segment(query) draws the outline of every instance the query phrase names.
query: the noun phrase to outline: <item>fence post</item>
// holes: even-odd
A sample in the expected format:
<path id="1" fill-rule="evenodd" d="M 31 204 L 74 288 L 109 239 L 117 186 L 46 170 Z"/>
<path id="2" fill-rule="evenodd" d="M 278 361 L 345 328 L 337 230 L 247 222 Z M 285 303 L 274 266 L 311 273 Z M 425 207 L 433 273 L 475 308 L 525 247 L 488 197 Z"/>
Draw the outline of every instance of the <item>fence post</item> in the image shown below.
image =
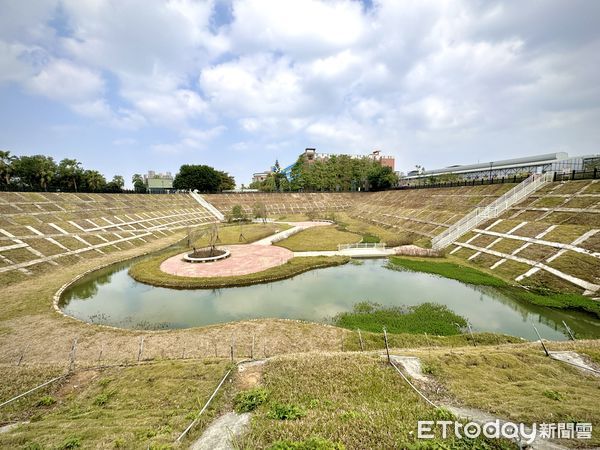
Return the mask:
<path id="1" fill-rule="evenodd" d="M 28 349 L 30 344 L 28 343 L 25 347 L 21 354 L 17 363 L 17 366 L 20 366 L 25 356 L 25 354 Z"/>
<path id="2" fill-rule="evenodd" d="M 360 329 L 357 329 L 359 338 L 360 347 L 361 351 L 364 351 L 364 345 Z"/>
<path id="3" fill-rule="evenodd" d="M 143 352 L 144 342 L 144 336 L 141 336 L 139 344 L 137 360 L 138 364 L 141 361 Z"/>
<path id="4" fill-rule="evenodd" d="M 76 336 L 73 341 L 71 349 L 70 354 L 69 373 L 73 371 L 75 367 L 75 362 L 77 343 L 78 339 Z"/>
<path id="5" fill-rule="evenodd" d="M 593 173 L 593 179 L 596 179 L 597 177 L 598 168 L 596 167 L 595 166 Z"/>
<path id="6" fill-rule="evenodd" d="M 391 363 L 391 360 L 389 350 L 387 335 L 386 329 L 387 328 L 383 327 L 384 340 L 385 344 L 387 357 L 388 363 L 392 364 Z"/>
<path id="7" fill-rule="evenodd" d="M 476 346 L 475 338 L 474 337 L 470 323 L 470 322 L 467 321 L 468 328 L 470 333 L 473 345 Z"/>
<path id="8" fill-rule="evenodd" d="M 570 328 L 566 323 L 564 320 L 562 322 L 569 335 L 571 340 L 575 341 L 576 339 L 573 334 L 571 329 Z"/>
<path id="9" fill-rule="evenodd" d="M 550 355 L 539 333 L 537 329 L 533 323 L 532 324 L 532 325 L 537 335 L 540 340 L 541 345 L 546 355 L 546 356 L 550 356 Z"/>

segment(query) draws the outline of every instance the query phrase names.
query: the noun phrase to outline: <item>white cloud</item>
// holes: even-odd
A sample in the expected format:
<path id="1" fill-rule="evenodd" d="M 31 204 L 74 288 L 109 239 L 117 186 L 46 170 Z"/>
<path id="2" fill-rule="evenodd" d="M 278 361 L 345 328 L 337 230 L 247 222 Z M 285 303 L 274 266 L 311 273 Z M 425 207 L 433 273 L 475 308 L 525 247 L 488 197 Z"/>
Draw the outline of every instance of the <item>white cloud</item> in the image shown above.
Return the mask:
<path id="1" fill-rule="evenodd" d="M 207 111 L 207 106 L 205 102 L 196 92 L 186 89 L 174 89 L 176 90 L 163 92 L 141 91 L 127 91 L 122 94 L 131 102 L 139 113 L 153 121 L 155 124 L 163 126 L 172 126 L 176 128 L 182 124 L 186 124 L 188 120 L 198 116 Z"/>
<path id="2" fill-rule="evenodd" d="M 362 13 L 361 2 L 337 1 L 297 0 L 289 2 L 277 0 L 246 0 L 233 2 L 233 13 L 235 20 L 231 27 L 230 35 L 233 47 L 245 51 L 279 51 L 294 57 L 313 59 L 315 56 L 324 55 L 348 48 L 360 42 L 369 29 L 369 21 Z"/>
<path id="3" fill-rule="evenodd" d="M 18 43 L 14 44 L 10 44 L 6 42 L 0 41 L 0 83 L 16 81 L 19 82 L 30 76 L 31 68 L 26 62 L 21 59 L 24 53 L 28 51 L 27 47 Z"/>
<path id="4" fill-rule="evenodd" d="M 222 125 L 207 129 L 190 129 L 184 132 L 182 137 L 179 141 L 167 143 L 156 144 L 152 146 L 152 150 L 157 153 L 174 154 L 196 150 L 204 150 L 209 142 L 221 135 L 226 129 L 226 127 Z"/>
<path id="5" fill-rule="evenodd" d="M 21 83 L 31 93 L 62 102 L 78 114 L 103 125 L 149 133 L 158 142 L 155 151 L 182 153 L 202 148 L 217 136 L 229 150 L 273 154 L 293 156 L 308 144 L 324 151 L 367 151 L 376 146 L 410 163 L 413 158 L 432 166 L 422 155 L 445 165 L 462 153 L 467 163 L 474 149 L 486 147 L 513 154 L 494 154 L 489 157 L 515 156 L 520 142 L 528 152 L 545 151 L 551 137 L 559 147 L 576 147 L 580 141 L 597 148 L 600 95 L 600 35 L 596 22 L 600 8 L 595 2 L 549 0 L 543 4 L 530 3 L 417 0 L 375 0 L 369 9 L 358 1 L 281 0 L 145 0 L 117 1 L 41 0 L 33 2 L 5 2 L 0 20 L 0 83 Z M 231 20 L 215 16 L 215 1 L 222 9 L 231 5 Z"/>
<path id="6" fill-rule="evenodd" d="M 213 107 L 228 115 L 242 115 L 255 114 L 259 116 L 299 113 L 308 106 L 309 99 L 307 94 L 302 89 L 302 81 L 300 76 L 287 58 L 277 58 L 266 55 L 258 55 L 252 58 L 246 57 L 205 69 L 200 76 L 200 86 Z"/>
<path id="7" fill-rule="evenodd" d="M 79 102 L 95 98 L 102 94 L 104 90 L 104 80 L 98 72 L 76 65 L 69 61 L 62 59 L 55 59 L 46 66 L 28 82 L 28 86 L 31 91 L 49 98 L 69 103 Z"/>

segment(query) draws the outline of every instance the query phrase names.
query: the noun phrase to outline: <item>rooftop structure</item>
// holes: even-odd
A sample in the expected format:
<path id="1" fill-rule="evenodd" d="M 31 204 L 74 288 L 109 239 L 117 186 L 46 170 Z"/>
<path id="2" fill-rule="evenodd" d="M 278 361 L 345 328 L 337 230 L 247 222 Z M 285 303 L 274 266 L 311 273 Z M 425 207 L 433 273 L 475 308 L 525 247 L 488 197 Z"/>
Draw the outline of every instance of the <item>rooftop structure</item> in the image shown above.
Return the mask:
<path id="1" fill-rule="evenodd" d="M 526 157 L 463 165 L 454 165 L 440 169 L 428 170 L 419 169 L 411 171 L 402 179 L 406 181 L 448 175 L 458 175 L 463 179 L 493 178 L 506 177 L 551 171 L 562 173 L 577 170 L 584 170 L 591 165 L 600 163 L 600 155 L 593 155 L 570 157 L 564 152 L 558 152 Z"/>
<path id="2" fill-rule="evenodd" d="M 156 171 L 149 171 L 144 177 L 144 182 L 149 193 L 155 193 L 167 191 L 173 189 L 173 181 L 174 179 L 171 172 L 159 173 L 154 172 Z"/>

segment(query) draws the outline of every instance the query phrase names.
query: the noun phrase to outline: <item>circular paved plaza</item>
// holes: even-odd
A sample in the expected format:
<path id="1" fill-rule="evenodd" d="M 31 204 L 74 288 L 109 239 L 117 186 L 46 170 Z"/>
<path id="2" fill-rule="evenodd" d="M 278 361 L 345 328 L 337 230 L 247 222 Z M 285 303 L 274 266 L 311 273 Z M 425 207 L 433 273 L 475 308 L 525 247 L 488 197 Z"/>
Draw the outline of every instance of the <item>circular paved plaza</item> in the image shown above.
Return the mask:
<path id="1" fill-rule="evenodd" d="M 293 257 L 293 252 L 287 249 L 281 247 L 266 245 L 256 245 L 248 244 L 246 245 L 228 245 L 218 247 L 228 249 L 231 253 L 230 257 L 226 259 L 214 262 L 206 263 L 194 263 L 186 262 L 183 258 L 189 251 L 177 255 L 167 259 L 159 266 L 163 272 L 174 275 L 190 277 L 204 277 L 237 276 L 258 272 L 283 264 Z"/>

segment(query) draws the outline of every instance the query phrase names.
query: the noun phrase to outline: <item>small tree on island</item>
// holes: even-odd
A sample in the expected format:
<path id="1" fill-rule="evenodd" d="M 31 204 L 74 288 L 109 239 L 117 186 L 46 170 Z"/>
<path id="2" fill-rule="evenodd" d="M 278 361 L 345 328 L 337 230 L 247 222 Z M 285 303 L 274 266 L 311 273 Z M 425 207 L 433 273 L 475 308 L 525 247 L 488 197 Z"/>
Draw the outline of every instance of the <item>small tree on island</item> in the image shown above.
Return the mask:
<path id="1" fill-rule="evenodd" d="M 262 219 L 263 223 L 266 222 L 267 216 L 267 211 L 266 207 L 264 203 L 255 203 L 253 207 L 253 214 L 255 219 Z"/>
<path id="2" fill-rule="evenodd" d="M 246 220 L 246 214 L 244 210 L 241 205 L 234 205 L 232 208 L 231 212 L 231 216 L 233 220 L 238 221 L 242 221 Z"/>

